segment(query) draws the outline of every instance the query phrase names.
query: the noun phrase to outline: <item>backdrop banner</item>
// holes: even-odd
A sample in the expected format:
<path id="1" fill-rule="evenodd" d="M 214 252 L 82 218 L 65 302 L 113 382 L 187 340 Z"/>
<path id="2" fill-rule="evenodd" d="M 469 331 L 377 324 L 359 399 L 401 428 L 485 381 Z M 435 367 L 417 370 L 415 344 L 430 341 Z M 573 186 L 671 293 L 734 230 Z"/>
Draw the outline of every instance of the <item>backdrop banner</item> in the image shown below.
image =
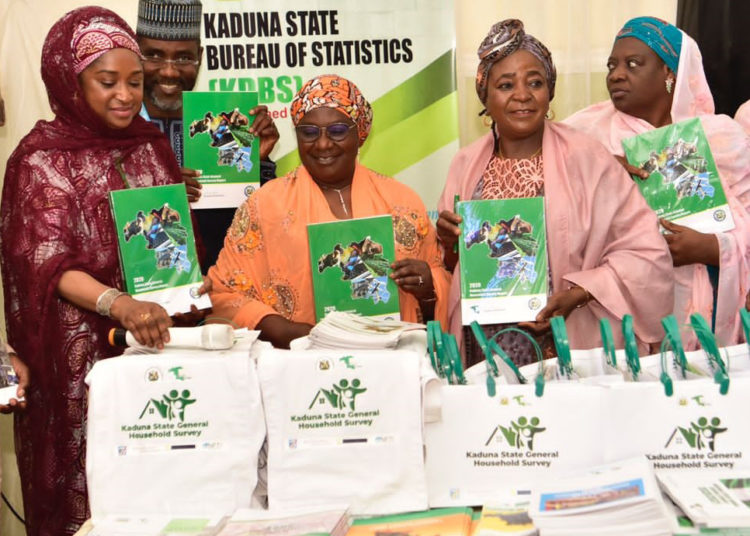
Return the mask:
<path id="1" fill-rule="evenodd" d="M 304 81 L 321 74 L 338 74 L 354 82 L 373 106 L 374 120 L 370 137 L 361 149 L 360 158 L 363 164 L 383 174 L 395 177 L 417 191 L 433 216 L 451 158 L 458 149 L 457 95 L 455 73 L 455 30 L 452 1 L 448 0 L 380 0 L 376 2 L 361 2 L 357 0 L 277 0 L 271 4 L 257 0 L 204 0 L 202 33 L 203 61 L 196 91 L 253 91 L 259 93 L 259 103 L 268 105 L 281 137 L 271 156 L 277 163 L 277 174 L 284 174 L 300 164 L 288 105 Z"/>

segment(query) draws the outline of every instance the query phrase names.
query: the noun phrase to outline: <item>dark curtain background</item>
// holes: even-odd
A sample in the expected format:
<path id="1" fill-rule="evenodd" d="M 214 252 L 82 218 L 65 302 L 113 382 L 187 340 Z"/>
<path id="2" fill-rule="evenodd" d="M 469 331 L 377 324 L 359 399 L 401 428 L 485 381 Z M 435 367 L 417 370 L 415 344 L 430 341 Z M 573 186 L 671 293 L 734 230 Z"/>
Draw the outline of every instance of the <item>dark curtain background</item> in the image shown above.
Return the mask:
<path id="1" fill-rule="evenodd" d="M 750 0 L 678 0 L 678 8 L 676 25 L 696 40 L 701 51 L 706 75 L 714 97 L 717 114 L 725 114 L 733 116 L 738 106 L 750 98 L 750 32 Z"/>

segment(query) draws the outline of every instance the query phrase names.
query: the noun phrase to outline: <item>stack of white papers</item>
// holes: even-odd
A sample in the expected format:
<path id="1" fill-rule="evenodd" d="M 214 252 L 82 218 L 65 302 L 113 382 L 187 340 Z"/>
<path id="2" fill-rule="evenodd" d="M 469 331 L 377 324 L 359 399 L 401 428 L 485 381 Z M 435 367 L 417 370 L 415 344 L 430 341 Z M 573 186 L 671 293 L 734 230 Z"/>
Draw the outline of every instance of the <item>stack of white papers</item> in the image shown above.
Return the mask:
<path id="1" fill-rule="evenodd" d="M 412 330 L 425 330 L 425 325 L 395 320 L 379 320 L 351 313 L 337 312 L 331 312 L 312 329 L 308 336 L 311 348 L 326 349 L 369 349 L 396 348 L 402 335 Z"/>
<path id="2" fill-rule="evenodd" d="M 328 534 L 332 536 L 343 536 L 348 532 L 351 522 L 347 509 L 343 507 L 322 511 L 284 511 L 240 509 L 227 521 L 217 536 L 262 536 L 266 535 L 279 536 L 294 536 L 310 534 Z"/>
<path id="3" fill-rule="evenodd" d="M 743 527 L 750 526 L 750 472 L 727 471 L 725 472 L 670 472 L 659 476 L 659 481 L 666 492 L 693 522 L 697 527 L 720 528 Z"/>
<path id="4" fill-rule="evenodd" d="M 542 536 L 598 536 L 613 535 L 632 536 L 670 536 L 676 528 L 674 518 L 667 508 L 661 495 L 651 466 L 645 458 L 635 458 L 590 469 L 583 474 L 557 479 L 547 485 L 538 487 L 532 495 L 529 513 Z"/>

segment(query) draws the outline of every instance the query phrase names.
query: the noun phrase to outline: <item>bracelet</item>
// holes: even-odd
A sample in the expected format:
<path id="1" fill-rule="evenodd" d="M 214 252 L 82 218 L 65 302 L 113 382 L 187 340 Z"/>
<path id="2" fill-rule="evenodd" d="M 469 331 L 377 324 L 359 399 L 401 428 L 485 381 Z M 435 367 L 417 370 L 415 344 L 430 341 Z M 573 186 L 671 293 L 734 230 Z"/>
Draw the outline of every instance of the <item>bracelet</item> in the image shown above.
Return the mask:
<path id="1" fill-rule="evenodd" d="M 589 291 L 583 287 L 579 286 L 581 285 L 575 285 L 577 286 L 571 288 L 579 288 L 585 291 L 585 301 L 575 306 L 576 309 L 584 307 L 587 303 L 593 299 L 593 297 Z"/>
<path id="2" fill-rule="evenodd" d="M 117 298 L 124 295 L 129 295 L 125 292 L 123 292 L 116 288 L 109 288 L 101 293 L 97 299 L 96 304 L 96 312 L 102 316 L 111 317 L 110 311 L 112 305 Z"/>

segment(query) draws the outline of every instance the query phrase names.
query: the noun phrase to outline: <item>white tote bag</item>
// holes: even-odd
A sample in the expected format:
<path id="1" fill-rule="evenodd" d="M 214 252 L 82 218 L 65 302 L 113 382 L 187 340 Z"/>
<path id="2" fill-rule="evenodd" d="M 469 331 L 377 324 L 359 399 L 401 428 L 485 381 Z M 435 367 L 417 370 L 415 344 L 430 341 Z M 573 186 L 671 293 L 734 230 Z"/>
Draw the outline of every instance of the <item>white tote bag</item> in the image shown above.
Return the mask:
<path id="1" fill-rule="evenodd" d="M 606 455 L 607 461 L 645 454 L 652 462 L 656 471 L 690 470 L 747 469 L 750 465 L 750 427 L 746 413 L 750 407 L 750 377 L 730 377 L 728 393 L 722 395 L 718 384 L 711 378 L 674 381 L 672 396 L 666 396 L 665 387 L 659 382 L 632 382 L 610 386 L 604 396 L 607 420 L 602 435 L 607 438 Z"/>
<path id="2" fill-rule="evenodd" d="M 427 508 L 427 499 L 423 460 L 420 388 L 420 354 L 406 351 L 321 350 L 299 351 L 264 350 L 259 357 L 258 367 L 268 432 L 268 507 L 275 509 L 321 508 L 331 504 L 349 504 L 352 514 L 378 515 Z"/>
<path id="3" fill-rule="evenodd" d="M 489 397 L 486 386 L 477 384 L 442 386 L 441 421 L 425 424 L 426 468 L 430 507 L 481 505 L 492 500 L 499 490 L 515 487 L 529 488 L 536 481 L 550 478 L 558 472 L 583 468 L 603 461 L 601 426 L 602 409 L 601 398 L 603 388 L 572 382 L 547 383 L 542 397 L 535 396 L 535 385 L 498 385 L 496 396 Z"/>
<path id="4" fill-rule="evenodd" d="M 89 388 L 87 451 L 87 479 L 92 517 L 96 519 L 108 515 L 141 515 L 154 514 L 211 515 L 230 514 L 237 508 L 250 506 L 252 492 L 257 482 L 258 453 L 266 434 L 259 387 L 254 364 L 246 352 L 209 352 L 181 351 L 175 349 L 155 354 L 122 356 L 98 362 L 86 378 Z"/>

